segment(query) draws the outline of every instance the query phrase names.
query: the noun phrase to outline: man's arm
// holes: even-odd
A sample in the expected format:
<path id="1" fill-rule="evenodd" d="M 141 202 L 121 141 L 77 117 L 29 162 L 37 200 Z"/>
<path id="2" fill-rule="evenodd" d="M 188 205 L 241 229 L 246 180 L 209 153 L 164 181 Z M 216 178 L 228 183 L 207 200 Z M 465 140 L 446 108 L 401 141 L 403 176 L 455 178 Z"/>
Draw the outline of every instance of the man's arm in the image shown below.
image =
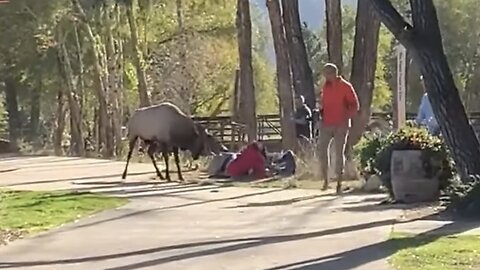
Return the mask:
<path id="1" fill-rule="evenodd" d="M 346 88 L 346 94 L 345 96 L 348 113 L 348 116 L 350 119 L 354 117 L 358 112 L 360 107 L 358 97 L 352 85 L 347 83 Z"/>
<path id="2" fill-rule="evenodd" d="M 311 121 L 313 120 L 312 117 L 312 113 L 311 109 L 307 106 L 303 107 L 305 108 L 306 118 L 307 121 Z"/>
<path id="3" fill-rule="evenodd" d="M 294 119 L 293 119 L 296 124 L 303 125 L 307 123 L 306 117 L 305 113 L 304 108 L 298 108 L 296 112 L 295 111 Z"/>
<path id="4" fill-rule="evenodd" d="M 320 90 L 319 98 L 318 103 L 318 112 L 319 112 L 318 116 L 319 116 L 318 120 L 320 120 L 323 116 L 324 100 L 323 98 L 324 88 L 323 86 Z"/>

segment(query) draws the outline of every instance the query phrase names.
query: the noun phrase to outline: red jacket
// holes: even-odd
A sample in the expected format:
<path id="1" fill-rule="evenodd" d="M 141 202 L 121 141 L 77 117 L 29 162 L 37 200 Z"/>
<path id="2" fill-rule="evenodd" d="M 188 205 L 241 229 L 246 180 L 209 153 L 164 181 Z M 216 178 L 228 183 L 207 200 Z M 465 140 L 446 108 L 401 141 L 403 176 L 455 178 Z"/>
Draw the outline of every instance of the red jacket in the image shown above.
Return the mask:
<path id="1" fill-rule="evenodd" d="M 266 172 L 265 159 L 257 145 L 252 143 L 250 144 L 237 155 L 237 157 L 228 164 L 226 170 L 228 175 L 234 177 L 238 177 L 246 175 L 252 170 L 252 175 L 257 179 L 261 179 L 266 177 Z"/>
<path id="2" fill-rule="evenodd" d="M 326 82 L 323 87 L 321 94 L 321 103 L 323 124 L 327 126 L 335 126 L 347 124 L 349 119 L 353 118 L 357 113 L 359 109 L 359 103 L 357 95 L 352 85 L 340 76 L 338 79 L 332 82 Z"/>

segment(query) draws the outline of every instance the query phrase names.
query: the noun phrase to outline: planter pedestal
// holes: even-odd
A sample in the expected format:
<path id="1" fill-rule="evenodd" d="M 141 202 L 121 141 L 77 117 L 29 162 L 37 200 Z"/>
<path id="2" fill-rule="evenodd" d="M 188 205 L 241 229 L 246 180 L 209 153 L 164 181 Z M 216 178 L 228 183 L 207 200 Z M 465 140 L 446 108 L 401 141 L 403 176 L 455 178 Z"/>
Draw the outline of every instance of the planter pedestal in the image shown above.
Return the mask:
<path id="1" fill-rule="evenodd" d="M 422 150 L 402 150 L 400 151 L 393 151 L 391 159 L 391 180 L 393 192 L 395 200 L 404 202 L 405 203 L 411 203 L 435 201 L 439 199 L 439 182 L 437 178 L 427 178 L 422 163 Z"/>

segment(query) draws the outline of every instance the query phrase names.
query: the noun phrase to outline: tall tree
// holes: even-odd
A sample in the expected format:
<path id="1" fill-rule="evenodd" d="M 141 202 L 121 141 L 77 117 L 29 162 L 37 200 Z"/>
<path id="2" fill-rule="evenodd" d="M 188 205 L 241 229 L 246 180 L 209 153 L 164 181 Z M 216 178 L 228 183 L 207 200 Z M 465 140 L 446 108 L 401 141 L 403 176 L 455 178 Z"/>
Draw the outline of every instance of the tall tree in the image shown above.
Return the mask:
<path id="1" fill-rule="evenodd" d="M 337 65 L 341 74 L 343 68 L 343 46 L 342 23 L 342 7 L 341 0 L 325 0 L 326 25 L 327 39 L 327 46 L 329 61 Z M 361 5 L 361 3 L 366 1 L 358 1 L 358 5 Z"/>
<path id="2" fill-rule="evenodd" d="M 282 145 L 285 149 L 295 149 L 296 145 L 296 133 L 294 121 L 292 121 L 294 107 L 292 85 L 289 60 L 288 45 L 286 38 L 285 30 L 281 12 L 280 5 L 278 0 L 267 0 L 266 2 L 269 15 L 273 39 L 276 57 L 277 75 L 277 87 L 280 104 L 280 110 Z"/>
<path id="3" fill-rule="evenodd" d="M 8 115 L 8 121 L 9 139 L 16 148 L 19 138 L 20 139 L 21 126 L 20 119 L 20 115 L 18 103 L 17 83 L 17 79 L 13 77 L 13 75 L 8 74 L 4 80 L 5 88 L 5 95 L 6 107 Z"/>
<path id="4" fill-rule="evenodd" d="M 249 0 L 237 0 L 237 14 L 236 21 L 240 68 L 240 85 L 239 102 L 240 112 L 242 117 L 241 121 L 246 125 L 247 129 L 248 140 L 251 142 L 257 139 L 256 107 L 255 89 L 253 77 L 252 58 L 252 36 L 250 12 Z"/>
<path id="5" fill-rule="evenodd" d="M 288 48 L 290 66 L 293 77 L 293 83 L 296 93 L 304 96 L 307 104 L 310 108 L 314 108 L 316 102 L 313 77 L 303 36 L 299 12 L 299 7 L 298 0 L 282 0 L 283 21 L 282 25 L 284 26 L 286 40 Z"/>
<path id="6" fill-rule="evenodd" d="M 150 106 L 150 100 L 148 94 L 147 82 L 145 72 L 145 64 L 143 58 L 143 54 L 140 48 L 139 42 L 137 25 L 135 16 L 134 11 L 134 0 L 126 0 L 126 10 L 130 32 L 130 42 L 132 47 L 133 53 L 133 58 L 137 74 L 138 85 L 139 99 L 141 107 Z"/>
<path id="7" fill-rule="evenodd" d="M 52 138 L 54 150 L 55 155 L 60 156 L 63 154 L 62 142 L 63 140 L 63 135 L 65 127 L 65 115 L 66 111 L 63 92 L 62 87 L 60 87 L 58 92 L 57 93 L 57 103 L 55 119 L 56 119 L 54 126 L 53 138 Z"/>
<path id="8" fill-rule="evenodd" d="M 370 119 L 373 95 L 373 91 L 375 87 L 375 75 L 377 63 L 377 52 L 380 27 L 380 21 L 376 15 L 374 10 L 369 1 L 358 1 L 357 9 L 355 35 L 352 70 L 350 79 L 357 93 L 360 104 L 360 110 L 356 117 L 353 119 L 347 142 L 346 152 L 347 160 L 352 160 L 352 148 L 360 139 Z"/>
<path id="9" fill-rule="evenodd" d="M 95 93 L 99 105 L 98 108 L 99 116 L 98 120 L 99 128 L 98 136 L 99 140 L 99 145 L 102 150 L 103 157 L 110 157 L 114 153 L 107 147 L 114 144 L 108 140 L 112 138 L 109 134 L 111 130 L 108 114 L 107 91 L 106 85 L 107 85 L 105 70 L 102 65 L 101 51 L 97 43 L 97 39 L 87 17 L 83 8 L 78 0 L 71 0 L 75 11 L 80 20 L 84 26 L 90 46 L 93 65 L 93 69 L 95 76 Z"/>
<path id="10" fill-rule="evenodd" d="M 180 70 L 179 83 L 180 84 L 179 88 L 180 90 L 179 95 L 182 101 L 185 105 L 181 107 L 187 109 L 190 114 L 192 111 L 191 105 L 192 99 L 192 91 L 189 91 L 188 87 L 187 68 L 187 49 L 188 41 L 186 33 L 184 10 L 183 0 L 176 0 L 176 15 L 179 39 L 179 66 Z"/>
<path id="11" fill-rule="evenodd" d="M 111 109 L 111 129 L 108 136 L 110 137 L 109 142 L 114 142 L 114 145 L 108 145 L 109 152 L 119 155 L 121 152 L 122 144 L 121 137 L 121 125 L 122 119 L 120 111 L 120 99 L 123 87 L 122 82 L 122 75 L 123 71 L 121 62 L 122 56 L 122 41 L 118 36 L 118 31 L 114 31 L 118 23 L 119 7 L 109 2 L 103 7 L 103 17 L 104 27 L 106 28 L 105 35 L 105 47 L 106 54 L 104 54 L 105 59 L 102 61 L 106 63 L 107 83 L 108 102 Z"/>
<path id="12" fill-rule="evenodd" d="M 438 120 L 442 134 L 455 161 L 461 175 L 470 174 L 480 174 L 480 145 L 470 124 L 459 96 L 444 50 L 436 9 L 432 0 L 410 0 L 413 25 L 407 22 L 388 0 L 370 0 L 380 19 L 392 33 L 412 54 L 414 59 L 418 64 L 423 75 L 433 110 Z"/>
<path id="13" fill-rule="evenodd" d="M 71 150 L 72 154 L 76 156 L 80 156 L 84 155 L 84 147 L 83 132 L 80 106 L 78 98 L 77 89 L 77 85 L 75 82 L 69 54 L 65 45 L 64 40 L 61 40 L 58 48 L 59 54 L 59 58 L 63 67 L 61 70 L 64 78 L 65 86 L 65 91 L 67 99 L 69 105 L 70 117 L 71 141 Z"/>
<path id="14" fill-rule="evenodd" d="M 43 85 L 43 75 L 41 70 L 38 71 L 39 74 L 34 87 L 32 90 L 30 102 L 30 114 L 29 133 L 30 141 L 36 144 L 38 141 L 38 135 L 40 120 L 40 113 L 41 109 L 40 106 L 41 96 Z M 39 63 L 42 57 L 39 57 Z"/>

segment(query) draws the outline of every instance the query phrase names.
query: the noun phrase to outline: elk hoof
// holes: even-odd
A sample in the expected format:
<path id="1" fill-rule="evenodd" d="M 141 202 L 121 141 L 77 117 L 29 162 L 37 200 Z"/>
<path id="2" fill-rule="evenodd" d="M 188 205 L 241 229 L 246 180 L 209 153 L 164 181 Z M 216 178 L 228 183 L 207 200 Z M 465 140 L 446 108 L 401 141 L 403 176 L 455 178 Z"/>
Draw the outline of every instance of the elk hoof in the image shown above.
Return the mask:
<path id="1" fill-rule="evenodd" d="M 323 188 L 322 186 L 322 191 L 324 191 L 328 190 L 329 186 L 328 183 L 324 183 Z"/>
<path id="2" fill-rule="evenodd" d="M 339 195 L 343 193 L 342 186 L 341 184 L 337 184 L 336 189 L 336 194 Z"/>

